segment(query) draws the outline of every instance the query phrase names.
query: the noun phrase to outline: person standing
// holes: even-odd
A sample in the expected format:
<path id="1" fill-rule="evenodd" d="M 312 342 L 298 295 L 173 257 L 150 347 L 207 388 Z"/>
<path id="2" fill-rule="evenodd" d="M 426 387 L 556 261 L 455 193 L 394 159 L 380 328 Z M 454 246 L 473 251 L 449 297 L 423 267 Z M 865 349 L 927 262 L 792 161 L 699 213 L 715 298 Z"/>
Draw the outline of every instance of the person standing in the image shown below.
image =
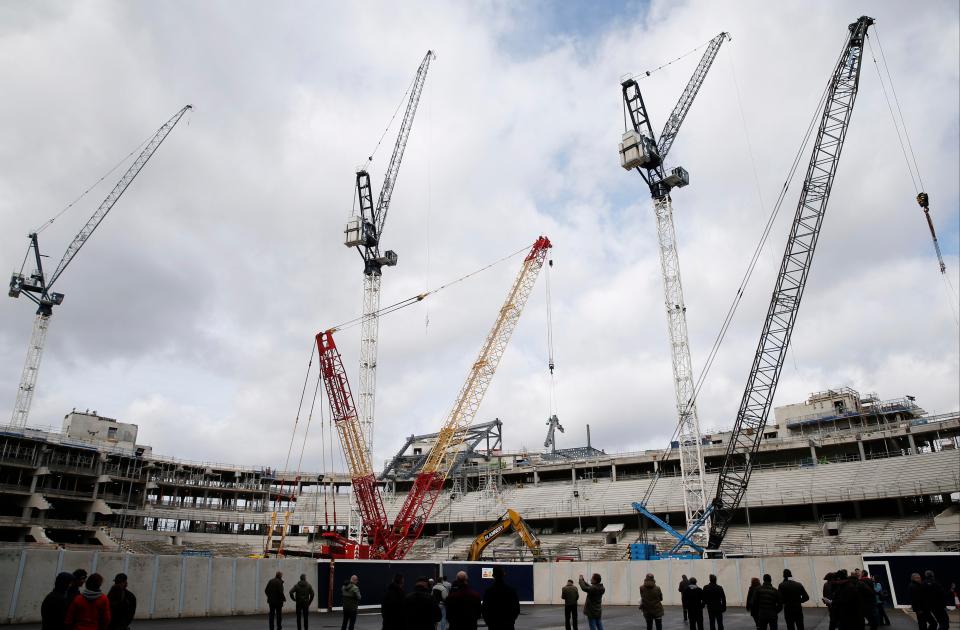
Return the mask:
<path id="1" fill-rule="evenodd" d="M 403 603 L 406 595 L 404 591 L 404 578 L 402 574 L 397 573 L 387 588 L 381 604 L 382 626 L 382 630 L 402 630 L 404 625 L 403 620 Z"/>
<path id="2" fill-rule="evenodd" d="M 68 591 L 68 601 L 72 602 L 79 593 L 81 588 L 83 588 L 88 575 L 87 571 L 83 569 L 76 569 L 73 573 L 73 579 Z"/>
<path id="3" fill-rule="evenodd" d="M 682 605 L 688 616 L 689 626 L 690 630 L 704 630 L 703 617 L 704 600 L 703 591 L 698 585 L 695 577 L 688 578 L 688 585 L 682 596 Z"/>
<path id="4" fill-rule="evenodd" d="M 269 630 L 281 630 L 282 626 L 282 608 L 286 598 L 283 582 L 283 572 L 277 571 L 274 578 L 269 580 L 265 588 L 264 592 L 266 596 L 269 610 L 268 617 Z"/>
<path id="5" fill-rule="evenodd" d="M 662 630 L 662 619 L 664 614 L 663 599 L 662 591 L 655 581 L 654 574 L 648 572 L 644 581 L 639 590 L 641 599 L 640 608 L 643 614 L 646 624 L 647 630 L 653 630 L 653 625 L 656 624 L 656 630 Z"/>
<path id="6" fill-rule="evenodd" d="M 579 599 L 579 590 L 572 579 L 568 579 L 566 584 L 561 591 L 561 595 L 564 602 L 564 610 L 565 630 L 578 630 L 578 613 L 577 606 Z"/>
<path id="7" fill-rule="evenodd" d="M 703 600 L 706 605 L 709 621 L 710 630 L 724 630 L 723 621 L 723 614 L 726 610 L 726 602 L 724 588 L 718 584 L 716 575 L 711 574 L 709 577 L 709 583 L 702 589 L 703 593 Z"/>
<path id="8" fill-rule="evenodd" d="M 884 600 L 886 595 L 880 580 L 874 579 L 874 590 L 876 594 L 876 601 L 877 617 L 879 625 L 890 626 L 890 621 L 885 610 Z"/>
<path id="9" fill-rule="evenodd" d="M 924 585 L 929 613 L 936 621 L 937 625 L 937 630 L 948 630 L 949 626 L 949 618 L 946 608 L 947 594 L 944 588 L 937 582 L 933 571 L 927 570 L 924 575 Z"/>
<path id="10" fill-rule="evenodd" d="M 110 606 L 108 599 L 100 590 L 104 579 L 100 574 L 94 573 L 85 579 L 84 586 L 69 605 L 65 619 L 65 625 L 72 630 L 108 630 L 111 621 Z"/>
<path id="11" fill-rule="evenodd" d="M 746 596 L 746 608 L 753 619 L 756 630 L 760 630 L 760 625 L 754 605 L 755 596 L 757 591 L 761 586 L 761 582 L 759 578 L 753 577 Z"/>
<path id="12" fill-rule="evenodd" d="M 846 570 L 841 569 L 834 574 L 832 593 L 832 606 L 835 622 L 839 630 L 863 630 L 864 622 L 863 600 L 859 580 L 849 577 Z"/>
<path id="13" fill-rule="evenodd" d="M 69 603 L 68 596 L 68 591 L 73 581 L 73 575 L 67 572 L 61 572 L 56 576 L 53 589 L 44 599 L 41 605 L 41 630 L 65 630 L 65 619 Z"/>
<path id="14" fill-rule="evenodd" d="M 477 630 L 477 624 L 482 612 L 482 601 L 480 595 L 469 586 L 467 574 L 463 571 L 459 571 L 455 581 L 451 586 L 450 592 L 446 600 L 446 617 L 449 630 Z"/>
<path id="15" fill-rule="evenodd" d="M 681 596 L 681 606 L 682 604 L 682 597 L 689 583 L 688 578 L 685 574 L 681 576 L 681 580 L 678 586 L 678 591 Z M 688 612 L 686 608 L 682 606 L 683 618 L 684 622 L 688 622 Z"/>
<path id="16" fill-rule="evenodd" d="M 601 575 L 595 572 L 591 577 L 590 585 L 586 583 L 582 574 L 579 577 L 579 586 L 586 594 L 584 609 L 584 613 L 588 621 L 589 630 L 604 630 L 602 622 L 602 599 L 605 592 L 605 588 L 601 581 Z"/>
<path id="17" fill-rule="evenodd" d="M 494 582 L 484 593 L 482 601 L 482 616 L 489 630 L 514 630 L 516 620 L 520 613 L 519 600 L 516 590 L 505 582 L 505 570 L 499 566 L 495 566 L 492 571 Z"/>
<path id="18" fill-rule="evenodd" d="M 446 630 L 446 612 L 445 601 L 449 593 L 451 586 L 450 582 L 447 581 L 445 576 L 441 575 L 436 583 L 432 587 L 432 593 L 437 601 L 441 611 L 441 619 L 439 623 L 439 630 Z"/>
<path id="19" fill-rule="evenodd" d="M 110 630 L 128 630 L 135 616 L 137 601 L 135 596 L 128 588 L 128 579 L 126 574 L 120 573 L 115 576 L 114 583 L 107 595 L 110 606 L 111 614 Z"/>
<path id="20" fill-rule="evenodd" d="M 405 596 L 403 604 L 401 624 L 404 630 L 434 630 L 441 617 L 439 608 L 431 592 L 427 577 L 420 577 L 416 582 L 413 592 Z"/>
<path id="21" fill-rule="evenodd" d="M 305 574 L 301 574 L 300 579 L 293 587 L 289 593 L 291 599 L 295 605 L 297 626 L 298 630 L 308 630 L 308 622 L 310 605 L 315 597 L 314 590 L 307 580 Z"/>
<path id="22" fill-rule="evenodd" d="M 860 575 L 857 585 L 861 601 L 861 608 L 863 615 L 869 626 L 870 630 L 877 630 L 879 623 L 879 618 L 877 608 L 877 596 L 875 588 L 875 583 L 867 571 L 863 570 Z"/>
<path id="23" fill-rule="evenodd" d="M 802 584 L 792 579 L 792 572 L 788 569 L 783 569 L 783 580 L 778 588 L 783 604 L 784 619 L 788 630 L 804 630 L 804 622 L 803 617 L 802 604 L 810 599 Z"/>
<path id="24" fill-rule="evenodd" d="M 772 577 L 768 574 L 764 574 L 762 585 L 755 590 L 752 603 L 754 612 L 759 625 L 760 630 L 777 630 L 779 612 L 782 610 L 782 602 L 779 591 L 772 584 Z"/>
<path id="25" fill-rule="evenodd" d="M 361 600 L 361 593 L 358 585 L 359 579 L 357 575 L 352 575 L 344 584 L 341 589 L 343 614 L 341 630 L 354 630 L 359 604 Z"/>
<path id="26" fill-rule="evenodd" d="M 908 591 L 910 596 L 911 608 L 915 615 L 919 630 L 927 630 L 932 620 L 930 617 L 929 608 L 927 604 L 927 594 L 923 584 L 922 577 L 918 572 L 911 575 L 911 580 Z M 935 630 L 936 625 L 935 621 L 931 627 Z"/>

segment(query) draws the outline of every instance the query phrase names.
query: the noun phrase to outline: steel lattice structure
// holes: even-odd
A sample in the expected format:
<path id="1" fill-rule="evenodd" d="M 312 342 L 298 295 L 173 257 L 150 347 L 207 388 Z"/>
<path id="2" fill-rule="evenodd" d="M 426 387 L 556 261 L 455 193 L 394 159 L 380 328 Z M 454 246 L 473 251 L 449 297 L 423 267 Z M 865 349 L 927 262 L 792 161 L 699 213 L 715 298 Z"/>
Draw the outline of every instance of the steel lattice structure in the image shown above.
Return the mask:
<path id="1" fill-rule="evenodd" d="M 708 543 L 709 549 L 718 549 L 746 490 L 757 456 L 764 429 L 789 344 L 831 191 L 858 89 L 864 39 L 874 19 L 864 16 L 848 27 L 850 34 L 827 88 L 820 124 L 795 215 L 759 342 L 719 477 Z"/>
<path id="2" fill-rule="evenodd" d="M 48 281 L 46 281 L 36 232 L 29 235 L 37 267 L 36 271 L 27 278 L 21 273 L 12 274 L 8 296 L 16 298 L 22 293 L 39 305 L 11 419 L 12 426 L 26 426 L 34 393 L 45 341 L 54 306 L 62 304 L 63 294 L 51 292 L 53 286 L 80 250 L 182 117 L 192 106 L 187 104 L 162 125 L 68 246 L 61 260 Z"/>
<path id="3" fill-rule="evenodd" d="M 356 188 L 360 211 L 358 219 L 351 220 L 346 229 L 347 237 L 345 243 L 348 247 L 356 247 L 364 260 L 364 269 L 361 332 L 358 407 L 360 422 L 369 458 L 372 452 L 377 370 L 377 353 L 381 279 L 383 267 L 397 265 L 397 254 L 389 249 L 381 254 L 380 241 L 403 156 L 412 127 L 430 63 L 434 56 L 433 51 L 427 51 L 418 69 L 411 89 L 404 116 L 377 201 L 374 206 L 369 173 L 365 169 L 356 173 Z"/>
<path id="4" fill-rule="evenodd" d="M 654 204 L 664 295 L 664 302 L 671 353 L 675 397 L 679 426 L 679 444 L 685 518 L 688 526 L 702 518 L 707 508 L 703 477 L 704 471 L 699 422 L 695 400 L 695 387 L 688 338 L 686 316 L 670 190 L 688 184 L 687 172 L 678 167 L 668 175 L 664 167 L 664 161 L 695 98 L 701 87 L 722 43 L 731 37 L 724 31 L 711 40 L 657 141 L 637 82 L 631 78 L 622 84 L 623 97 L 632 125 L 632 133 L 628 131 L 621 146 L 622 165 L 629 170 L 636 169 L 648 185 Z M 705 535 L 698 530 L 693 536 L 701 543 Z"/>
<path id="5" fill-rule="evenodd" d="M 392 526 L 387 523 L 382 497 L 370 463 L 369 452 L 339 352 L 334 342 L 332 329 L 316 335 L 322 375 L 331 410 L 350 471 L 355 497 L 361 513 L 364 536 L 370 543 L 370 557 L 401 560 L 419 537 L 452 468 L 457 463 L 459 451 L 514 330 L 551 245 L 548 238 L 541 236 L 534 243 L 498 314 L 497 319 L 467 377 L 427 459 Z"/>

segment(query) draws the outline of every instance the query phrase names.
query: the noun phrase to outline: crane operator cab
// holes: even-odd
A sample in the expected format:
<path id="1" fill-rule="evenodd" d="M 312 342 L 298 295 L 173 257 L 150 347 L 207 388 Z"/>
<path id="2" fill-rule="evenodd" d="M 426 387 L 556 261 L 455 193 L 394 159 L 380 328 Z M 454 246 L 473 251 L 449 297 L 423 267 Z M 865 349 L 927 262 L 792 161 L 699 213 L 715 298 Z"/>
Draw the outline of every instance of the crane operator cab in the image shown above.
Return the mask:
<path id="1" fill-rule="evenodd" d="M 636 168 L 653 169 L 659 166 L 662 162 L 659 152 L 653 140 L 634 130 L 628 130 L 623 135 L 619 148 L 622 167 L 626 170 L 632 170 Z"/>
<path id="2" fill-rule="evenodd" d="M 369 221 L 357 216 L 349 218 L 344 231 L 345 235 L 345 245 L 348 247 L 375 247 L 378 243 L 375 226 Z"/>

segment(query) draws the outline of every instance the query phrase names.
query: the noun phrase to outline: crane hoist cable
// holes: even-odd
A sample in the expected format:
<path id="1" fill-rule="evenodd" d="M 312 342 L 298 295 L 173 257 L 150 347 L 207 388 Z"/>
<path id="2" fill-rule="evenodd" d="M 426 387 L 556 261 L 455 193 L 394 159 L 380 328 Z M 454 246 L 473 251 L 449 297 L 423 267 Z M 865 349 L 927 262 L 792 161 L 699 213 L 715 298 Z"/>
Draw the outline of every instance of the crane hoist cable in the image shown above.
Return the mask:
<path id="1" fill-rule="evenodd" d="M 491 268 L 509 260 L 527 251 L 530 246 L 526 246 L 486 265 L 442 284 L 435 288 L 399 301 L 379 309 L 376 313 L 377 318 L 392 313 L 422 301 L 426 298 L 443 290 L 460 283 Z M 351 328 L 362 323 L 365 317 L 361 315 L 330 328 L 333 331 L 340 331 Z"/>

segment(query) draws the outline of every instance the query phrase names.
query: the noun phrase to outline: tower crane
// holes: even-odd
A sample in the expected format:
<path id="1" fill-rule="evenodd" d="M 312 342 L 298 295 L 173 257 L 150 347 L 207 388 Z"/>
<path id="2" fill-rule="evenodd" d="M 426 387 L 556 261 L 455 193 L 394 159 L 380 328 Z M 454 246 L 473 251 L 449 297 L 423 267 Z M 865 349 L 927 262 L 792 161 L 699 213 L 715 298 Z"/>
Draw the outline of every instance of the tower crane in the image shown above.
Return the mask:
<path id="1" fill-rule="evenodd" d="M 719 475 L 709 532 L 708 549 L 718 549 L 746 490 L 758 453 L 761 439 L 791 338 L 831 191 L 858 89 L 864 41 L 874 20 L 866 15 L 848 26 L 849 34 L 826 91 L 821 120 L 786 247 L 746 386 Z"/>
<path id="2" fill-rule="evenodd" d="M 70 243 L 58 265 L 48 279 L 43 269 L 37 231 L 29 235 L 28 257 L 32 249 L 35 258 L 36 268 L 29 276 L 25 276 L 22 269 L 11 277 L 8 295 L 16 299 L 22 294 L 38 305 L 36 316 L 11 420 L 13 426 L 24 427 L 27 422 L 34 393 L 46 337 L 54 307 L 62 303 L 64 295 L 51 290 L 62 274 L 135 178 L 183 116 L 192 106 L 186 105 L 164 124 L 159 129 L 86 223 Z"/>
<path id="3" fill-rule="evenodd" d="M 704 470 L 699 423 L 694 396 L 694 384 L 687 330 L 686 309 L 683 296 L 670 190 L 688 185 L 689 173 L 679 165 L 667 173 L 664 163 L 682 124 L 723 42 L 731 38 L 728 33 L 722 32 L 711 40 L 657 140 L 637 82 L 631 78 L 621 83 L 624 102 L 633 127 L 624 133 L 619 149 L 624 170 L 636 170 L 647 184 L 653 201 L 657 227 L 665 306 L 671 350 L 676 403 L 680 426 L 679 444 L 684 507 L 686 522 L 688 527 L 703 517 L 707 509 L 703 478 Z M 703 534 L 698 532 L 696 536 L 702 539 Z"/>
<path id="4" fill-rule="evenodd" d="M 433 52 L 428 50 L 419 67 L 412 85 L 404 116 L 377 201 L 374 206 L 370 176 L 365 168 L 356 172 L 356 192 L 359 204 L 359 214 L 348 221 L 345 231 L 345 246 L 357 248 L 363 261 L 363 318 L 361 324 L 360 366 L 359 375 L 359 421 L 364 436 L 369 460 L 373 446 L 373 436 L 377 359 L 377 351 L 381 277 L 383 267 L 397 265 L 398 255 L 391 249 L 381 253 L 380 242 L 403 155 L 412 127 L 430 63 L 435 56 Z"/>
<path id="5" fill-rule="evenodd" d="M 499 312 L 494 325 L 484 341 L 479 354 L 458 394 L 452 407 L 425 462 L 417 476 L 394 522 L 394 531 L 398 537 L 397 546 L 391 557 L 401 560 L 419 537 L 440 494 L 446 479 L 455 464 L 465 433 L 475 416 L 506 348 L 552 244 L 546 236 L 540 236 L 533 244 Z"/>

